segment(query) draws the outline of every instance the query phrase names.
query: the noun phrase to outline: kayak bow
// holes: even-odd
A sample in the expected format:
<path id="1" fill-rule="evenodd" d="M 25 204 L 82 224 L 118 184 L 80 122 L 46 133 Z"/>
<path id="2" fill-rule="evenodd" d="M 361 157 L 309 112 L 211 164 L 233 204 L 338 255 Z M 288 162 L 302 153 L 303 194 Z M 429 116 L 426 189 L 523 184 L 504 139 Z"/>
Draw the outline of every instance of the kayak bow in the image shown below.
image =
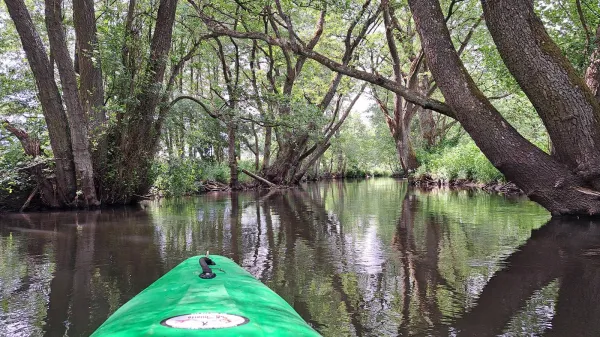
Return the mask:
<path id="1" fill-rule="evenodd" d="M 186 260 L 159 279 L 116 311 L 97 331 L 91 337 L 172 336 L 314 336 L 321 336 L 301 318 L 287 302 L 230 259 L 220 256 L 196 256 Z"/>

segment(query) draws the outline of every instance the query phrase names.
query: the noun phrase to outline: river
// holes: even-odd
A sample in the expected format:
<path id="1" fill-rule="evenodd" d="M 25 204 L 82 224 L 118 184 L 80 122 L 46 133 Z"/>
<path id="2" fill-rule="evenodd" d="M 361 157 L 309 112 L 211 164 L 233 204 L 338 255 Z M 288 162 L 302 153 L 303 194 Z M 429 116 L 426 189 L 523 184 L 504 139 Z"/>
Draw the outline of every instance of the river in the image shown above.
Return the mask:
<path id="1" fill-rule="evenodd" d="M 230 257 L 288 301 L 303 318 L 325 336 L 600 336 L 600 222 L 553 219 L 541 206 L 522 198 L 507 197 L 475 191 L 420 191 L 409 188 L 405 182 L 392 179 L 371 180 L 309 184 L 296 189 L 231 193 L 213 193 L 195 197 L 149 202 L 138 207 L 93 211 L 15 214 L 0 215 L 0 336 L 88 336 L 116 309 L 184 259 L 208 251 Z"/>

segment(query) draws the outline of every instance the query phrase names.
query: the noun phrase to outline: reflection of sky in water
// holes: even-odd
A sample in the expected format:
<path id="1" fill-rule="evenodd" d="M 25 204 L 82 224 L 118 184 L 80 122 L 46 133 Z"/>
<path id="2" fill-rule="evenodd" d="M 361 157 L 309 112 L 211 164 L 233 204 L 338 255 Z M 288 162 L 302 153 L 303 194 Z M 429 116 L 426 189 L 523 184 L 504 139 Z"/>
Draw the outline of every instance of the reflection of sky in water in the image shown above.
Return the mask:
<path id="1" fill-rule="evenodd" d="M 363 225 L 358 225 L 365 228 L 363 233 L 355 238 L 348 234 L 345 237 L 348 244 L 354 248 L 355 262 L 355 272 L 370 274 L 377 274 L 382 272 L 382 267 L 385 262 L 382 244 L 378 235 L 377 236 L 378 226 L 374 219 Z"/>

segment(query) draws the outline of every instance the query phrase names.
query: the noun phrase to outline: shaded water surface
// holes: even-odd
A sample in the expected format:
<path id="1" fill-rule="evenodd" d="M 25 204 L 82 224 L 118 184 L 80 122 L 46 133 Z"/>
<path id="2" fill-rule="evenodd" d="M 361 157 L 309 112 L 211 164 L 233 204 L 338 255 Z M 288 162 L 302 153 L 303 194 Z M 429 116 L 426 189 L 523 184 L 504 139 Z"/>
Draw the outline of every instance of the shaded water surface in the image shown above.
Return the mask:
<path id="1" fill-rule="evenodd" d="M 168 200 L 147 204 L 142 208 L 99 211 L 0 215 L 0 336 L 87 336 L 121 305 L 184 259 L 207 251 L 230 257 L 284 298 L 314 327 L 326 336 L 600 336 L 600 222 L 551 220 L 547 212 L 529 201 L 466 191 L 421 192 L 408 189 L 405 183 L 390 178 L 356 182 L 311 184 L 299 189 L 229 194 L 211 194 L 196 198 Z"/>

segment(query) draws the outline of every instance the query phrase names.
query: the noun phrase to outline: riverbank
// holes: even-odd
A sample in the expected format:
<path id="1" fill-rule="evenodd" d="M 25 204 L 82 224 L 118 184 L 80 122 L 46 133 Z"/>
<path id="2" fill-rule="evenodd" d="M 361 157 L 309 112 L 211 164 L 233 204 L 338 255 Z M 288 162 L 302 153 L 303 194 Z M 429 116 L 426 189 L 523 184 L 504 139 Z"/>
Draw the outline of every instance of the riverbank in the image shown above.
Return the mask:
<path id="1" fill-rule="evenodd" d="M 390 177 L 397 180 L 402 180 L 406 179 L 410 185 L 426 190 L 430 190 L 443 187 L 453 189 L 476 189 L 485 191 L 491 193 L 497 193 L 509 195 L 524 195 L 524 192 L 512 183 L 508 182 L 496 181 L 488 183 L 483 183 L 467 179 L 455 179 L 447 180 L 434 178 L 430 175 L 422 175 L 418 177 Z M 151 189 L 147 195 L 139 196 L 139 201 L 160 199 L 177 196 L 197 196 L 212 192 L 229 192 L 233 189 L 227 184 L 219 181 L 209 180 L 195 183 L 195 189 L 176 195 L 169 191 L 156 186 Z M 42 203 L 40 198 L 36 197 L 31 200 L 26 209 L 22 209 L 27 196 L 25 194 L 20 198 L 15 198 L 9 203 L 5 202 L 0 205 L 0 213 L 8 213 L 28 211 L 42 211 L 49 210 Z M 295 186 L 288 186 L 278 185 L 275 187 L 270 187 L 256 181 L 240 182 L 235 190 L 238 191 L 248 191 L 277 188 L 282 189 L 292 188 Z M 335 181 L 347 181 L 364 180 L 376 178 L 382 178 L 369 176 L 361 177 L 345 177 L 330 175 L 304 180 L 304 182 Z M 101 208 L 110 207 L 112 206 L 105 206 Z"/>

